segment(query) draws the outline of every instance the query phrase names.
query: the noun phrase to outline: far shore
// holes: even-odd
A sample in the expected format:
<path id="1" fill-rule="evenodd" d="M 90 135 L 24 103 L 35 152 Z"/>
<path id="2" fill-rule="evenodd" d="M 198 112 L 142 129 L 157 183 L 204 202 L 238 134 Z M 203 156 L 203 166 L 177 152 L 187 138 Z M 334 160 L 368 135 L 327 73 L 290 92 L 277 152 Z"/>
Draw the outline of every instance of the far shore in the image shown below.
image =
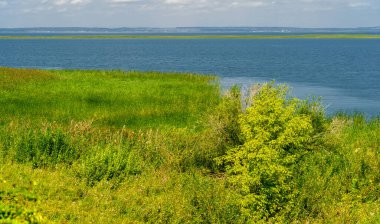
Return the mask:
<path id="1" fill-rule="evenodd" d="M 32 35 L 24 35 L 0 36 L 0 39 L 380 39 L 380 35 L 368 34 L 303 34 L 281 35 L 111 35 L 107 34 L 103 35 L 97 35 Z"/>

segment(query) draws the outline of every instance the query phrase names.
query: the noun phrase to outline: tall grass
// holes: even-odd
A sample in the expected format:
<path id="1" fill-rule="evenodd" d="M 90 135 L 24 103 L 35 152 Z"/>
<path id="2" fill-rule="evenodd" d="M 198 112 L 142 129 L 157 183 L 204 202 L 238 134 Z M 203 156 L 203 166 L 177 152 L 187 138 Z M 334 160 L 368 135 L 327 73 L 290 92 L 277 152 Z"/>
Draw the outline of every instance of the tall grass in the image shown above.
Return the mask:
<path id="1" fill-rule="evenodd" d="M 0 99 L 2 120 L 9 121 L 15 118 L 28 120 L 65 123 L 72 121 L 93 120 L 93 122 L 101 126 L 126 127 L 134 129 L 158 127 L 164 125 L 183 127 L 191 124 L 194 125 L 199 116 L 218 102 L 218 88 L 216 84 L 211 84 L 215 77 L 207 76 L 200 76 L 189 74 L 168 74 L 153 72 L 148 73 L 136 72 L 108 71 L 49 71 L 0 68 Z"/>
<path id="2" fill-rule="evenodd" d="M 379 211 L 376 207 L 379 205 L 380 193 L 380 154 L 380 124 L 379 119 L 374 119 L 367 121 L 365 117 L 359 114 L 351 116 L 342 116 L 334 117 L 330 123 L 329 131 L 326 134 L 324 144 L 316 151 L 307 155 L 301 164 L 298 175 L 300 193 L 299 198 L 299 211 L 301 215 L 310 218 L 315 218 L 320 221 L 327 220 L 332 220 L 336 222 L 360 223 L 365 221 L 374 222 L 375 219 L 379 220 Z"/>
<path id="3" fill-rule="evenodd" d="M 254 222 L 317 223 L 377 223 L 380 219 L 380 121 L 377 117 L 370 120 L 360 115 L 326 117 L 318 107 L 318 102 L 309 102 L 281 97 L 271 94 L 286 89 L 278 89 L 273 83 L 264 88 L 255 89 L 250 99 L 244 100 L 238 86 L 221 96 L 214 77 L 186 74 L 176 74 L 111 71 L 78 71 L 74 70 L 50 71 L 23 69 L 0 68 L 0 222 L 59 223 L 241 223 Z M 231 181 L 239 178 L 240 173 L 253 180 L 242 185 Z M 298 125 L 306 122 L 308 126 L 307 134 Z M 251 175 L 261 169 L 260 175 Z M 242 102 L 249 102 L 244 108 Z M 255 172 L 241 172 L 250 169 Z M 260 196 L 255 199 L 249 195 Z"/>

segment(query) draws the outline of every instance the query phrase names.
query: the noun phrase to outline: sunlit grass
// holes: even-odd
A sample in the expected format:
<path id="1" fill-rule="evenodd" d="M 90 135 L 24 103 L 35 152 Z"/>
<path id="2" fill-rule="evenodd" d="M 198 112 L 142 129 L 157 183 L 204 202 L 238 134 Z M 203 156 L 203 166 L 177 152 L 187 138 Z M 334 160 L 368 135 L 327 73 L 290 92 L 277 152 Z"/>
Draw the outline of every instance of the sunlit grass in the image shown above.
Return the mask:
<path id="1" fill-rule="evenodd" d="M 239 121 L 244 113 L 240 89 L 236 87 L 222 97 L 215 77 L 190 74 L 171 74 L 155 72 L 57 70 L 53 71 L 26 69 L 0 68 L 0 223 L 25 222 L 36 223 L 245 223 L 251 221 L 243 218 L 241 191 L 229 183 L 222 163 L 217 165 L 215 159 L 234 147 L 239 154 L 243 141 Z M 295 191 L 289 212 L 275 214 L 285 223 L 379 223 L 380 217 L 380 118 L 368 119 L 361 115 L 326 117 L 322 111 L 318 112 L 316 103 L 309 108 L 313 114 L 313 127 L 316 132 L 307 148 L 299 148 L 302 152 L 294 165 L 294 185 L 289 190 Z M 262 119 L 264 125 L 273 110 L 266 104 L 261 115 L 251 119 Z M 306 104 L 297 109 L 306 117 L 308 108 Z M 256 122 L 253 128 L 260 128 L 260 122 Z"/>
<path id="2" fill-rule="evenodd" d="M 50 122 L 68 123 L 72 120 L 91 120 L 98 125 L 120 127 L 124 126 L 132 128 L 156 127 L 166 125 L 181 127 L 189 125 L 195 125 L 197 118 L 218 102 L 218 85 L 211 83 L 217 78 L 210 76 L 199 76 L 191 74 L 169 74 L 154 72 L 91 71 L 49 71 L 0 68 L 0 112 L 4 121 L 15 118 L 38 121 L 44 120 Z"/>

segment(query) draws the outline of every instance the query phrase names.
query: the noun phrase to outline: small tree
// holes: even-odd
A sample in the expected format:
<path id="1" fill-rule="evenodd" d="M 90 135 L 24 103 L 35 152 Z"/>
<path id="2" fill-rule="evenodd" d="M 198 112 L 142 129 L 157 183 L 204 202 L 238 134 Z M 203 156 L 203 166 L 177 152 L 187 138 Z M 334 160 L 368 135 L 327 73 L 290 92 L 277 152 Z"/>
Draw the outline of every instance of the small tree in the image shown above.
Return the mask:
<path id="1" fill-rule="evenodd" d="M 312 141 L 313 132 L 312 119 L 310 113 L 303 113 L 299 108 L 303 102 L 297 99 L 291 99 L 287 98 L 287 87 L 282 85 L 275 87 L 273 83 L 262 84 L 258 90 L 251 98 L 251 105 L 240 116 L 238 122 L 241 132 L 243 143 L 242 145 L 229 149 L 225 155 L 217 159 L 218 162 L 225 164 L 229 182 L 238 192 L 240 205 L 244 218 L 253 222 L 264 221 L 281 221 L 281 217 L 291 209 L 296 194 L 295 185 L 293 178 L 293 171 L 296 167 L 297 158 L 305 152 Z"/>

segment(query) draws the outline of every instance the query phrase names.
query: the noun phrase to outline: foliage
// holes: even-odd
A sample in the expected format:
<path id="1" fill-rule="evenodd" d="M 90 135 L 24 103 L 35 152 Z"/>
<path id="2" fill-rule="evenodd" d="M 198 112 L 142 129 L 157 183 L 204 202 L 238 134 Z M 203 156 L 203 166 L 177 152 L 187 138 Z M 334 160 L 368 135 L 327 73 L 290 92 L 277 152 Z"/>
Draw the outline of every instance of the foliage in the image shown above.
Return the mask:
<path id="1" fill-rule="evenodd" d="M 0 204 L 1 223 L 53 222 L 62 223 L 324 223 L 378 223 L 380 219 L 380 118 L 368 119 L 361 115 L 337 115 L 330 118 L 325 115 L 318 100 L 298 100 L 287 96 L 287 88 L 270 83 L 254 87 L 250 98 L 246 102 L 239 87 L 234 87 L 224 95 L 219 95 L 219 89 L 211 77 L 188 74 L 176 74 L 111 71 L 49 71 L 22 69 L 0 68 Z"/>
<path id="2" fill-rule="evenodd" d="M 239 123 L 244 143 L 241 145 L 230 149 L 225 156 L 221 158 L 227 165 L 226 170 L 229 177 L 229 182 L 241 195 L 240 202 L 243 214 L 247 219 L 256 221 L 263 220 L 276 220 L 285 213 L 289 212 L 293 205 L 296 195 L 294 178 L 293 177 L 294 169 L 300 156 L 307 151 L 312 140 L 314 130 L 312 124 L 312 119 L 310 115 L 305 113 L 299 113 L 300 101 L 287 98 L 287 88 L 284 86 L 275 87 L 273 83 L 267 83 L 260 87 L 257 93 L 252 96 L 252 103 L 240 117 Z"/>
<path id="3" fill-rule="evenodd" d="M 240 87 L 234 85 L 222 98 L 220 103 L 215 109 L 215 111 L 209 119 L 209 125 L 212 130 L 218 135 L 220 141 L 218 147 L 220 147 L 221 154 L 225 154 L 227 149 L 232 146 L 239 145 L 241 142 L 241 132 L 240 127 L 238 123 L 239 116 L 242 112 L 242 95 Z"/>
<path id="4" fill-rule="evenodd" d="M 34 168 L 48 166 L 53 166 L 60 163 L 64 163 L 71 164 L 78 156 L 77 151 L 74 146 L 70 145 L 70 139 L 60 130 L 52 130 L 48 129 L 45 131 L 29 131 L 27 135 L 20 138 L 20 141 L 17 146 L 15 158 L 18 162 L 26 163 L 30 162 Z"/>
<path id="5" fill-rule="evenodd" d="M 110 180 L 115 179 L 120 182 L 124 179 L 126 175 L 136 175 L 142 173 L 142 158 L 137 154 L 135 150 L 131 148 L 127 145 L 117 147 L 108 145 L 103 148 L 94 148 L 90 154 L 84 159 L 81 165 L 79 176 L 86 179 L 88 184 L 92 186 L 96 183 L 104 179 L 109 181 Z"/>
<path id="6" fill-rule="evenodd" d="M 23 223 L 34 224 L 43 223 L 44 219 L 39 212 L 28 208 L 24 206 L 29 202 L 36 202 L 37 198 L 29 193 L 24 191 L 19 192 L 15 190 L 5 191 L 0 189 L 0 223 Z"/>
<path id="7" fill-rule="evenodd" d="M 376 223 L 376 221 L 369 221 L 373 218 L 379 218 L 378 209 L 377 209 L 380 197 L 380 172 L 380 123 L 378 119 L 373 119 L 368 121 L 361 115 L 356 115 L 352 116 L 337 116 L 333 118 L 323 140 L 325 144 L 319 150 L 307 155 L 300 161 L 299 168 L 296 175 L 300 193 L 297 199 L 297 204 L 296 209 L 299 217 L 332 220 L 336 222 L 347 222 L 358 223 L 366 221 Z"/>
<path id="8" fill-rule="evenodd" d="M 215 163 L 215 158 L 224 155 L 229 148 L 241 144 L 241 131 L 238 122 L 239 114 L 242 114 L 242 106 L 241 97 L 242 93 L 240 87 L 234 86 L 222 96 L 220 101 L 216 108 L 213 108 L 208 116 L 205 116 L 202 122 L 206 124 L 206 129 L 200 134 L 199 132 L 195 134 L 193 142 L 197 144 L 197 150 L 187 151 L 184 152 L 184 156 L 183 165 L 187 166 L 187 164 L 192 163 L 192 166 L 196 166 L 208 169 L 214 172 L 223 171 L 225 166 Z"/>
<path id="9" fill-rule="evenodd" d="M 34 211 L 30 211 L 18 206 L 13 206 L 1 205 L 0 203 L 0 223 L 16 223 L 14 224 L 22 223 L 35 224 L 42 223 L 42 218 L 39 214 Z"/>

